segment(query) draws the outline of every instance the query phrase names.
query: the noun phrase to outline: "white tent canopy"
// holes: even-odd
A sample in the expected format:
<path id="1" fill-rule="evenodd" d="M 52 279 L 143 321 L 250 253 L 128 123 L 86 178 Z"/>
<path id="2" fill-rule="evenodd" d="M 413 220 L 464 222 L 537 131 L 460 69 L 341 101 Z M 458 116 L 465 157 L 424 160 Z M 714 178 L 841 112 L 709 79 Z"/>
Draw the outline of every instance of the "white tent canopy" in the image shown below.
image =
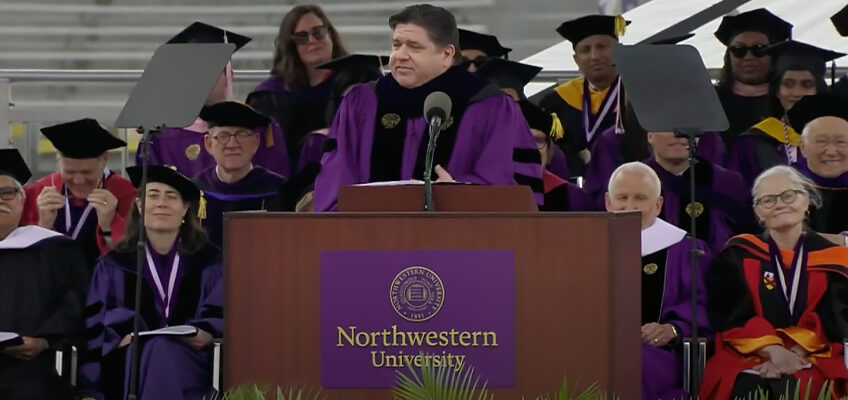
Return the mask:
<path id="1" fill-rule="evenodd" d="M 793 38 L 820 47 L 848 53 L 848 39 L 838 35 L 829 18 L 847 4 L 844 0 L 751 0 L 738 8 L 739 13 L 759 8 L 766 8 L 773 13 L 793 24 Z M 624 14 L 625 18 L 632 21 L 621 40 L 622 44 L 633 44 L 645 39 L 721 1 L 719 0 L 654 0 Z M 695 36 L 680 43 L 691 45 L 698 49 L 708 69 L 718 69 L 722 67 L 725 48 L 713 35 L 721 20 L 720 16 L 695 30 Z M 573 52 L 571 42 L 564 41 L 527 58 L 523 62 L 539 66 L 548 71 L 576 71 L 577 67 L 572 58 Z M 530 96 L 550 85 L 542 83 L 530 85 L 525 89 L 525 93 Z M 845 57 L 841 62 L 848 63 Z"/>

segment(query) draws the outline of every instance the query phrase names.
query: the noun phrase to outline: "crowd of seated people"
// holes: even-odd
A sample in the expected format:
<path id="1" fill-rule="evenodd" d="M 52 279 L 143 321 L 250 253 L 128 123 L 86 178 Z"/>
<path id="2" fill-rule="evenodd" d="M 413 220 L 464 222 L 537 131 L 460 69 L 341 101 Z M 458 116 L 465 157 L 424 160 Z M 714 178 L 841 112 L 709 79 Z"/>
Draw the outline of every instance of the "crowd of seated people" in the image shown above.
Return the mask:
<path id="1" fill-rule="evenodd" d="M 141 346 L 137 385 L 140 399 L 202 399 L 211 392 L 212 342 L 223 337 L 223 214 L 232 211 L 335 211 L 340 186 L 424 178 L 428 123 L 421 113 L 428 94 L 442 90 L 452 99 L 452 111 L 442 126 L 434 157 L 434 182 L 528 186 L 541 212 L 634 211 L 641 213 L 642 399 L 654 400 L 700 395 L 701 399 L 728 399 L 762 390 L 775 399 L 789 387 L 815 393 L 829 382 L 837 395 L 848 395 L 848 378 L 841 341 L 848 336 L 848 87 L 848 79 L 826 84 L 827 63 L 846 54 L 792 40 L 793 25 L 763 8 L 724 17 L 714 37 L 726 46 L 722 76 L 715 89 L 731 124 L 726 132 L 706 132 L 691 150 L 688 141 L 670 132 L 646 132 L 638 122 L 611 57 L 629 22 L 620 17 L 591 15 L 564 22 L 554 31 L 571 43 L 581 76 L 557 86 L 534 104 L 523 90 L 542 68 L 506 59 L 510 51 L 494 36 L 457 28 L 456 18 L 446 9 L 425 4 L 406 7 L 388 19 L 387 56 L 347 53 L 343 37 L 318 5 L 296 5 L 281 19 L 270 75 L 242 103 L 233 97 L 232 67 L 226 66 L 193 125 L 165 129 L 151 137 L 147 184 L 142 188 L 139 164 L 121 172 L 107 169 L 108 151 L 127 145 L 93 119 L 65 122 L 41 130 L 57 150 L 56 172 L 30 183 L 30 171 L 17 150 L 0 150 L 0 349 L 0 399 L 122 399 L 128 394 L 132 346 Z M 700 393 L 684 392 L 681 346 L 694 324 L 715 346 L 704 372 Z M 168 43 L 234 43 L 240 50 L 251 38 L 197 21 L 173 37 Z M 52 356 L 70 345 L 80 350 L 77 386 L 56 376 Z M 153 334 L 134 344 L 131 333 L 137 305 L 143 332 L 179 325 L 189 333 L 179 336 Z M 140 305 L 135 303 L 136 262 L 143 247 L 145 265 Z M 848 34 L 848 7 L 831 18 L 837 31 Z M 703 252 L 691 270 L 688 255 L 693 246 Z M 699 228 L 693 238 L 688 232 L 693 218 Z M 694 193 L 690 190 L 689 175 L 697 172 Z M 698 161 L 690 172 L 690 150 Z"/>

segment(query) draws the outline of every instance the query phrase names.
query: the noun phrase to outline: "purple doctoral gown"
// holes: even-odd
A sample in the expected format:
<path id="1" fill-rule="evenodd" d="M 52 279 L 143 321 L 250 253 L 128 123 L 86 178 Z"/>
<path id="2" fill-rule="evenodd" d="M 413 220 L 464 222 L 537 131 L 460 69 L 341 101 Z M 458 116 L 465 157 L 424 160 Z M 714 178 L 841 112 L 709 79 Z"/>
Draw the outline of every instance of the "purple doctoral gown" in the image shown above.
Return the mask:
<path id="1" fill-rule="evenodd" d="M 804 159 L 795 164 L 795 168 L 804 175 L 812 180 L 822 197 L 822 207 L 810 210 L 809 222 L 812 229 L 818 232 L 829 233 L 839 233 L 848 231 L 848 172 L 833 178 L 824 178 L 818 175 L 809 169 L 806 159 Z"/>
<path id="2" fill-rule="evenodd" d="M 656 322 L 661 324 L 670 323 L 676 327 L 681 338 L 692 336 L 691 325 L 693 319 L 691 305 L 692 282 L 696 284 L 697 298 L 697 313 L 695 319 L 699 337 L 708 337 L 712 334 L 706 313 L 706 293 L 704 281 L 713 254 L 704 242 L 697 240 L 695 246 L 706 253 L 698 259 L 696 268 L 697 274 L 693 277 L 689 258 L 692 240 L 682 237 L 685 233 L 680 232 L 669 241 L 669 235 L 675 229 L 659 219 L 650 227 L 643 230 L 642 285 L 642 324 Z M 642 400 L 679 400 L 686 394 L 683 389 L 683 358 L 678 348 L 679 342 L 662 348 L 642 344 Z M 658 229 L 666 231 L 657 235 L 646 234 L 646 232 L 656 232 Z M 652 241 L 651 237 L 655 238 L 654 243 L 643 243 Z"/>
<path id="3" fill-rule="evenodd" d="M 609 178 L 617 167 L 628 161 L 623 158 L 622 146 L 624 146 L 623 135 L 615 133 L 615 126 L 602 131 L 596 143 L 589 162 L 586 168 L 586 173 L 584 179 L 584 188 L 599 204 L 603 204 L 603 198 L 607 188 Z M 721 165 L 723 161 L 725 150 L 721 137 L 716 133 L 708 133 L 699 137 L 696 147 L 696 156 L 717 165 Z"/>
<path id="4" fill-rule="evenodd" d="M 322 159 L 328 134 L 312 132 L 306 136 L 302 144 L 297 166 L 296 173 L 300 173 L 310 164 L 320 164 Z"/>
<path id="5" fill-rule="evenodd" d="M 195 182 L 202 192 L 206 201 L 206 217 L 202 222 L 209 236 L 210 241 L 217 246 L 223 248 L 223 216 L 225 212 L 254 210 L 271 210 L 276 208 L 275 202 L 280 186 L 285 182 L 284 178 L 261 167 L 255 167 L 242 179 L 233 183 L 226 183 L 219 180 L 215 166 L 204 171 L 195 178 Z"/>
<path id="6" fill-rule="evenodd" d="M 131 347 L 117 348 L 123 337 L 132 332 L 135 299 L 134 290 L 136 283 L 136 253 L 111 251 L 100 259 L 92 277 L 86 304 L 86 347 L 81 353 L 80 390 L 83 395 L 101 399 L 124 399 L 128 388 Z M 223 287 L 220 249 L 208 243 L 202 250 L 190 255 L 182 255 L 172 300 L 170 318 L 165 319 L 163 304 L 149 273 L 145 270 L 145 281 L 142 285 L 141 331 L 154 330 L 167 326 L 192 325 L 207 332 L 217 339 L 223 337 Z M 195 351 L 177 339 L 164 336 L 155 336 L 141 340 L 138 399 L 201 399 L 211 390 L 212 350 Z M 171 263 L 161 262 L 157 269 L 165 281 L 170 274 Z"/>
<path id="7" fill-rule="evenodd" d="M 739 232 L 748 232 L 752 218 L 750 191 L 741 176 L 737 173 L 707 162 L 701 161 L 696 164 L 696 202 L 702 206 L 692 211 L 697 215 L 697 226 L 696 238 L 705 241 L 716 253 L 721 250 L 728 239 Z M 659 165 L 654 158 L 650 158 L 645 163 L 655 170 L 662 183 L 663 208 L 661 212 L 661 218 L 682 229 L 689 230 L 690 224 L 690 215 L 687 210 L 690 200 L 689 170 L 678 176 L 669 172 Z"/>
<path id="8" fill-rule="evenodd" d="M 757 176 L 768 168 L 778 165 L 790 165 L 784 143 L 777 141 L 773 136 L 766 133 L 763 129 L 780 129 L 780 132 L 773 132 L 773 135 L 783 136 L 780 122 L 769 124 L 764 121 L 738 136 L 728 152 L 725 167 L 729 169 L 740 173 L 748 185 L 752 186 Z M 801 161 L 803 157 L 799 149 L 796 149 L 797 161 Z M 787 127 L 795 135 L 795 131 Z"/>
<path id="9" fill-rule="evenodd" d="M 215 160 L 206 150 L 204 146 L 204 133 L 197 132 L 181 128 L 165 128 L 162 132 L 151 135 L 149 159 L 150 165 L 164 165 L 175 166 L 179 172 L 188 177 L 194 177 L 204 170 L 215 166 Z M 253 158 L 254 163 L 282 176 L 288 177 L 292 168 L 286 146 L 286 142 L 283 132 L 278 124 L 272 121 L 270 131 L 263 129 L 258 130 L 260 138 L 260 146 Z M 136 155 L 136 165 L 140 165 L 140 150 Z"/>
<path id="10" fill-rule="evenodd" d="M 449 160 L 443 167 L 450 173 L 455 181 L 486 185 L 506 185 L 525 184 L 531 186 L 538 205 L 543 203 L 540 156 L 528 125 L 516 101 L 494 88 L 497 93 L 469 103 L 459 123 Z M 341 186 L 371 182 L 371 164 L 376 125 L 382 119 L 377 115 L 378 97 L 374 84 L 362 84 L 353 88 L 344 98 L 330 130 L 329 140 L 333 140 L 335 149 L 323 155 L 321 171 L 315 182 L 314 202 L 316 211 L 335 210 L 338 191 Z M 414 175 L 422 141 L 429 131 L 424 117 L 409 117 L 407 121 L 400 156 L 400 172 L 396 176 L 403 180 L 422 177 Z M 453 69 L 444 74 L 461 75 L 462 79 L 476 79 L 469 72 L 468 77 Z M 442 134 L 439 140 L 439 148 L 447 135 Z M 382 79 L 394 79 L 389 74 Z M 388 158 L 398 154 L 387 154 Z M 402 92 L 407 89 L 396 89 Z"/>

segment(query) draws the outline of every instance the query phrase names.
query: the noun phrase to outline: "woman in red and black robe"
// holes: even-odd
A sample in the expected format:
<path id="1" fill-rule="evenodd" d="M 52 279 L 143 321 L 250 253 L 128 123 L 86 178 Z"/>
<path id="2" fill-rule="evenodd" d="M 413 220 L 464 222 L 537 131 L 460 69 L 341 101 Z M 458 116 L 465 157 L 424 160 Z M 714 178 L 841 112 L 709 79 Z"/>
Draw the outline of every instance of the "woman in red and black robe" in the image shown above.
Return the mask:
<path id="1" fill-rule="evenodd" d="M 815 232 L 805 230 L 804 221 L 810 206 L 820 205 L 820 198 L 811 183 L 789 166 L 777 166 L 764 172 L 754 184 L 755 212 L 767 230 L 764 236 L 740 235 L 731 239 L 711 267 L 707 282 L 708 303 L 707 308 L 711 323 L 717 333 L 715 355 L 708 361 L 701 386 L 701 399 L 715 399 L 748 398 L 748 394 L 763 388 L 775 400 L 789 388 L 791 394 L 799 383 L 802 396 L 808 389 L 815 398 L 826 382 L 832 382 L 835 393 L 845 395 L 848 375 L 843 357 L 843 339 L 848 336 L 848 248 L 838 246 Z"/>

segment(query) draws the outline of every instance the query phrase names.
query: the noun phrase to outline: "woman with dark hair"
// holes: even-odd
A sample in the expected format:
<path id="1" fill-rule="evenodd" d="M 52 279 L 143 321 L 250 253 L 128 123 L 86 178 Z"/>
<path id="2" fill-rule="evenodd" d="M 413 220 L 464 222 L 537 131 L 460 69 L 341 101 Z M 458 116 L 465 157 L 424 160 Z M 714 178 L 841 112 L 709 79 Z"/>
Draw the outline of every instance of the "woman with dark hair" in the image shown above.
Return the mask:
<path id="1" fill-rule="evenodd" d="M 144 225 L 146 233 L 144 283 L 141 287 L 140 330 L 144 335 L 141 339 L 138 399 L 200 399 L 211 390 L 212 357 L 210 347 L 214 339 L 222 337 L 223 329 L 222 275 L 220 251 L 208 241 L 197 214 L 201 197 L 200 191 L 192 181 L 176 171 L 164 166 L 149 166 L 147 187 L 139 192 L 146 197 Z M 124 238 L 114 250 L 101 258 L 94 271 L 86 304 L 86 348 L 82 355 L 80 387 L 84 395 L 102 399 L 123 399 L 127 395 L 135 301 L 138 230 L 141 203 L 132 209 Z M 138 186 L 141 179 L 141 167 L 129 167 L 127 171 L 133 183 Z M 166 327 L 174 331 L 169 333 L 156 331 Z"/>
<path id="2" fill-rule="evenodd" d="M 829 92 L 824 78 L 827 62 L 845 55 L 797 41 L 785 41 L 767 48 L 762 51 L 776 58 L 773 75 L 769 88 L 769 116 L 739 136 L 733 146 L 729 149 L 726 167 L 738 171 L 750 186 L 761 172 L 775 165 L 791 165 L 803 158 L 799 151 L 800 133 L 793 129 L 786 114 L 798 100 L 805 96 Z"/>
<path id="3" fill-rule="evenodd" d="M 388 65 L 389 57 L 385 56 L 358 54 L 351 54 L 333 60 L 317 67 L 333 72 L 333 79 L 330 100 L 327 105 L 325 115 L 327 127 L 331 125 L 343 97 L 357 84 L 375 81 L 383 75 L 383 68 Z M 312 189 L 315 179 L 320 171 L 320 164 L 325 148 L 334 146 L 335 141 L 327 141 L 329 128 L 322 128 L 306 135 L 300 145 L 301 150 L 294 177 L 281 187 L 280 206 L 282 211 L 295 211 L 296 205 Z"/>
<path id="4" fill-rule="evenodd" d="M 316 5 L 300 5 L 292 8 L 282 20 L 276 40 L 273 65 L 270 71 L 271 76 L 257 86 L 254 92 L 247 97 L 247 103 L 262 113 L 276 118 L 285 133 L 287 148 L 291 156 L 293 166 L 297 165 L 301 142 L 308 133 L 327 126 L 324 115 L 333 87 L 332 71 L 319 68 L 320 65 L 347 54 L 337 31 L 321 8 Z"/>
<path id="5" fill-rule="evenodd" d="M 699 397 L 704 400 L 748 398 L 751 393 L 766 392 L 768 399 L 778 399 L 788 389 L 788 393 L 811 393 L 815 399 L 826 382 L 833 384 L 834 398 L 844 396 L 848 374 L 843 357 L 843 340 L 848 334 L 848 321 L 845 310 L 848 306 L 848 248 L 838 246 L 807 227 L 806 220 L 810 210 L 821 206 L 821 198 L 811 181 L 790 166 L 778 165 L 767 170 L 757 177 L 752 188 L 753 209 L 765 232 L 759 236 L 744 234 L 732 238 L 714 261 L 707 275 L 707 313 L 711 324 L 717 333 L 715 355 L 707 362 Z"/>

